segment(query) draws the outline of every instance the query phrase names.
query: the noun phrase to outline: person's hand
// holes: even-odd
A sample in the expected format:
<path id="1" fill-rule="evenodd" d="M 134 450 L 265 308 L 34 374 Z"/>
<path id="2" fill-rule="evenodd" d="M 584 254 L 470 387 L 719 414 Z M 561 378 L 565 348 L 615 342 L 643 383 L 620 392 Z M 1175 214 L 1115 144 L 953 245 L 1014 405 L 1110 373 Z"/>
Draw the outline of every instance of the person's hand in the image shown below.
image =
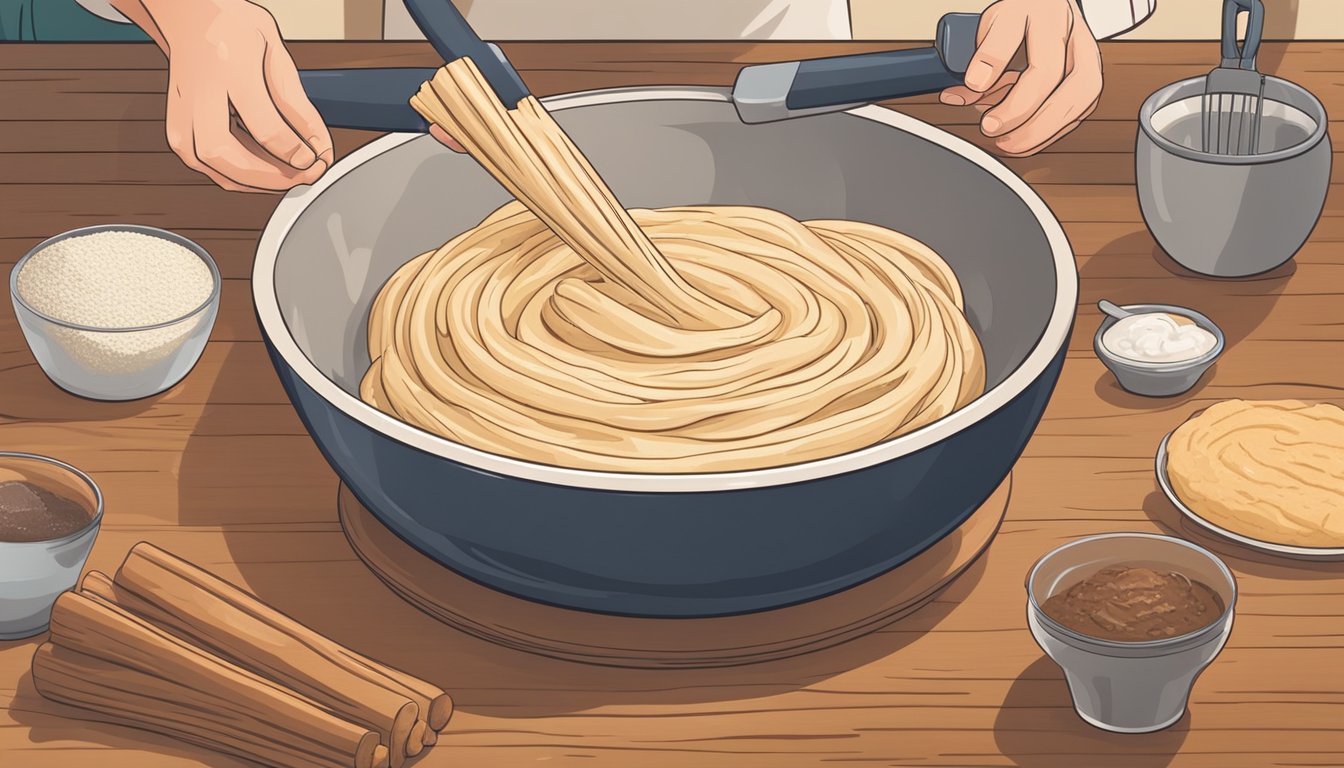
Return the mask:
<path id="1" fill-rule="evenodd" d="M 437 140 L 453 151 L 460 153 L 465 153 L 465 149 L 445 131 L 437 125 L 431 124 L 429 127 L 429 133 Z"/>
<path id="2" fill-rule="evenodd" d="M 1011 156 L 1032 155 L 1070 132 L 1091 114 L 1098 102 L 1103 83 L 1100 50 L 1075 0 L 1000 0 L 984 11 L 977 35 L 977 49 L 964 77 L 965 85 L 945 89 L 940 98 L 944 104 L 974 105 L 983 112 L 980 124 L 982 133 L 991 138 L 998 151 Z M 1007 69 L 1024 43 L 1027 64 L 1021 73 Z"/>
<path id="3" fill-rule="evenodd" d="M 227 190 L 272 193 L 315 181 L 332 163 L 333 147 L 329 131 L 304 92 L 296 68 L 283 43 L 273 17 L 266 10 L 246 0 L 112 0 L 115 8 L 153 37 L 170 59 L 165 126 L 169 145 L 188 167 L 202 173 Z"/>

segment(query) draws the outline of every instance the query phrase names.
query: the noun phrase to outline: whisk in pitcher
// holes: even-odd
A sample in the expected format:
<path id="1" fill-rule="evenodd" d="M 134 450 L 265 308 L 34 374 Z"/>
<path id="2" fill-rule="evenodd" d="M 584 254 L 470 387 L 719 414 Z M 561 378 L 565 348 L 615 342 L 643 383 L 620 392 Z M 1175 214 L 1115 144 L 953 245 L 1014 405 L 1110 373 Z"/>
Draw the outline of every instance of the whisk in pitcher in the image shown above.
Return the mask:
<path id="1" fill-rule="evenodd" d="M 1222 5 L 1222 61 L 1215 71 L 1169 84 L 1150 95 L 1140 108 L 1135 158 L 1136 185 L 1143 218 L 1158 244 L 1176 263 L 1199 274 L 1226 278 L 1245 277 L 1267 272 L 1287 263 L 1306 241 L 1320 217 L 1330 185 L 1332 152 L 1325 107 L 1317 97 L 1296 83 L 1257 71 L 1256 58 L 1266 15 L 1260 0 L 1227 0 Z M 1244 43 L 1237 47 L 1237 23 L 1243 12 L 1249 14 Z"/>
<path id="2" fill-rule="evenodd" d="M 1261 129 L 1264 112 L 1265 76 L 1257 70 L 1256 59 L 1263 31 L 1264 9 L 1261 0 L 1224 0 L 1221 40 L 1221 62 L 1206 78 L 1202 106 L 1202 147 L 1205 152 L 1223 155 L 1247 155 L 1259 153 Z M 1237 21 L 1243 11 L 1248 17 L 1244 41 L 1239 47 L 1237 40 Z"/>

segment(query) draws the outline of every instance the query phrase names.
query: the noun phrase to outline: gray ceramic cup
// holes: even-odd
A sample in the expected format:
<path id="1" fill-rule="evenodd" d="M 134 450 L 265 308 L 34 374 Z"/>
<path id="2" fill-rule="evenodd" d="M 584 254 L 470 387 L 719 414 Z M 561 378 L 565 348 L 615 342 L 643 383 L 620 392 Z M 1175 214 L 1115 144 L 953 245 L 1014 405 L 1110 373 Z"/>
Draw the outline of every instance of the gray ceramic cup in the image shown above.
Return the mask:
<path id="1" fill-rule="evenodd" d="M 1210 318 L 1189 308 L 1164 304 L 1133 304 L 1120 307 L 1134 313 L 1162 312 L 1186 316 L 1215 336 L 1215 346 L 1207 353 L 1191 360 L 1178 362 L 1150 362 L 1130 359 L 1112 353 L 1103 343 L 1103 335 L 1119 321 L 1107 315 L 1094 336 L 1094 352 L 1116 378 L 1121 387 L 1132 393 L 1152 397 L 1169 397 L 1183 394 L 1192 388 L 1223 353 L 1226 343 L 1224 333 Z"/>
<path id="2" fill-rule="evenodd" d="M 1225 564 L 1209 551 L 1176 538 L 1144 533 L 1113 533 L 1082 538 L 1055 549 L 1035 564 L 1027 579 L 1029 628 L 1041 648 L 1063 669 L 1076 712 L 1088 723 L 1104 730 L 1126 733 L 1150 732 L 1169 727 L 1183 716 L 1194 681 L 1223 648 L 1231 631 L 1237 592 L 1235 578 Z M 1222 599 L 1226 610 L 1208 627 L 1177 637 L 1138 642 L 1109 641 L 1080 634 L 1048 618 L 1040 607 L 1049 597 L 1106 567 L 1120 564 L 1177 571 L 1212 588 Z"/>
<path id="3" fill-rule="evenodd" d="M 1187 269 L 1209 276 L 1240 277 L 1267 272 L 1287 262 L 1306 241 L 1321 214 L 1329 185 L 1332 155 L 1326 111 L 1320 101 L 1300 86 L 1275 77 L 1265 77 L 1265 104 L 1258 155 L 1215 155 L 1203 151 L 1201 106 L 1206 78 L 1198 77 L 1173 83 L 1152 94 L 1141 106 L 1136 151 L 1136 180 L 1142 216 L 1157 241 L 1172 259 Z"/>
<path id="4" fill-rule="evenodd" d="M 90 520 L 86 526 L 68 535 L 50 540 L 26 542 L 0 541 L 0 640 L 20 639 L 41 633 L 47 629 L 53 604 L 58 596 L 76 584 L 100 527 L 103 513 L 103 497 L 98 487 L 87 474 L 63 462 L 33 454 L 0 451 L 0 481 L 26 481 L 78 502 L 90 512 Z"/>

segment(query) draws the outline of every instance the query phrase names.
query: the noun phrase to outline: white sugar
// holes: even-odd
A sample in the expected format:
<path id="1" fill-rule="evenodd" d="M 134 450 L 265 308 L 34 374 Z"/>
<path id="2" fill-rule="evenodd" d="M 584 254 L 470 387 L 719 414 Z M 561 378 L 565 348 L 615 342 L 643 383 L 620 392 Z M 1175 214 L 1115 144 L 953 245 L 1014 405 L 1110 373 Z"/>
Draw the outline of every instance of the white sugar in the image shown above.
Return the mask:
<path id="1" fill-rule="evenodd" d="M 131 231 L 106 231 L 60 240 L 32 255 L 24 264 L 17 278 L 18 295 L 31 309 L 63 322 L 99 329 L 123 329 L 171 323 L 160 327 L 134 331 L 92 331 L 42 323 L 40 332 L 86 370 L 100 374 L 127 375 L 147 371 L 169 359 L 206 318 L 204 313 L 185 317 L 205 304 L 214 289 L 214 276 L 205 262 L 191 250 L 162 238 Z"/>
<path id="2" fill-rule="evenodd" d="M 191 250 L 162 238 L 130 231 L 107 231 L 59 240 L 27 259 L 17 281 L 20 296 L 31 308 L 56 320 L 100 328 L 126 328 L 157 324 L 181 318 L 203 304 L 213 291 L 213 277 L 207 265 Z"/>

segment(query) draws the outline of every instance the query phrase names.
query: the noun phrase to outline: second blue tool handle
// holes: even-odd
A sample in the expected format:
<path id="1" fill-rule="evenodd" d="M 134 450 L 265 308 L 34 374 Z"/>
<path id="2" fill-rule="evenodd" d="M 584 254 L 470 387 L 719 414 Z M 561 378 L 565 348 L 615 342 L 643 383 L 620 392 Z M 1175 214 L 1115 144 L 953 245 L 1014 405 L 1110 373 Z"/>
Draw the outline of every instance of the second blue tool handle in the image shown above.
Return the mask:
<path id="1" fill-rule="evenodd" d="M 938 53 L 932 48 L 891 51 L 801 61 L 786 100 L 786 107 L 792 110 L 871 102 L 892 98 L 937 92 L 962 82 L 962 75 L 948 70 Z"/>
<path id="2" fill-rule="evenodd" d="M 933 47 L 831 57 L 800 61 L 786 100 L 786 108 L 796 110 L 880 101 L 885 99 L 932 93 L 963 82 L 965 71 L 975 51 L 980 14 L 950 13 L 939 20 Z"/>

